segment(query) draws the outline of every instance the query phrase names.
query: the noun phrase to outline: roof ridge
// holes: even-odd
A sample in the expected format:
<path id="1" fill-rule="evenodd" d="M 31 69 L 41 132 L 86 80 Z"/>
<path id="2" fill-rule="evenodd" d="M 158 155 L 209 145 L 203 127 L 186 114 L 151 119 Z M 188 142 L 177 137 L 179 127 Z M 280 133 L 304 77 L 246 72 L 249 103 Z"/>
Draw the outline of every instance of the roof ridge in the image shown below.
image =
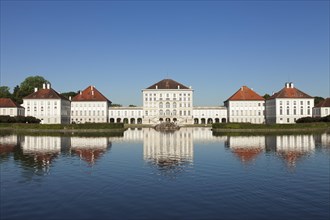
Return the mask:
<path id="1" fill-rule="evenodd" d="M 233 95 L 228 98 L 225 102 L 227 101 L 244 100 L 263 100 L 265 99 L 253 90 L 246 86 L 241 86 Z"/>
<path id="2" fill-rule="evenodd" d="M 164 79 L 146 88 L 147 89 L 192 89 L 172 79 Z"/>

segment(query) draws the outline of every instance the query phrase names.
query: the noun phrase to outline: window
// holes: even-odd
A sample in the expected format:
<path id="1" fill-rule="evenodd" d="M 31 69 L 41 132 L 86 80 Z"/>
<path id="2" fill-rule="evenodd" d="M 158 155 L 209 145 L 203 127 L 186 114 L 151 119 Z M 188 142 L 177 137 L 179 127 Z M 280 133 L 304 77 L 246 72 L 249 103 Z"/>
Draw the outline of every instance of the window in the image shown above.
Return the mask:
<path id="1" fill-rule="evenodd" d="M 173 115 L 176 115 L 177 114 L 176 110 L 173 110 Z"/>
<path id="2" fill-rule="evenodd" d="M 307 101 L 307 104 L 310 105 L 310 101 Z"/>
<path id="3" fill-rule="evenodd" d="M 289 106 L 287 106 L 287 112 L 286 112 L 288 116 L 290 113 Z"/>
<path id="4" fill-rule="evenodd" d="M 159 108 L 163 108 L 163 103 L 161 101 L 159 104 Z"/>
<path id="5" fill-rule="evenodd" d="M 145 115 L 148 116 L 148 111 L 145 111 Z"/>
<path id="6" fill-rule="evenodd" d="M 163 115 L 163 110 L 160 110 L 159 113 L 159 115 Z"/>
<path id="7" fill-rule="evenodd" d="M 294 113 L 292 114 L 296 115 L 297 113 L 296 106 L 294 106 Z"/>
<path id="8" fill-rule="evenodd" d="M 166 102 L 166 108 L 170 108 L 170 103 L 168 102 Z"/>
<path id="9" fill-rule="evenodd" d="M 166 110 L 166 114 L 167 116 L 170 115 L 170 111 L 168 110 Z"/>
<path id="10" fill-rule="evenodd" d="M 307 113 L 309 116 L 310 114 L 310 106 L 308 106 Z"/>
<path id="11" fill-rule="evenodd" d="M 300 113 L 302 116 L 303 114 L 303 106 L 301 106 Z"/>
<path id="12" fill-rule="evenodd" d="M 176 108 L 177 106 L 175 101 L 173 104 L 173 108 Z"/>

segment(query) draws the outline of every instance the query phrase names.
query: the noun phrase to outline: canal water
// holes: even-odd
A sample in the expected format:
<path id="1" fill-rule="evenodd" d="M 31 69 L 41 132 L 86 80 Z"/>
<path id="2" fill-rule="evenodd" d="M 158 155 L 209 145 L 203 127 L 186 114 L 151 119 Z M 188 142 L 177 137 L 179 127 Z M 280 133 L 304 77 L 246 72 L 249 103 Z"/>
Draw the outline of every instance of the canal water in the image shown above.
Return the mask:
<path id="1" fill-rule="evenodd" d="M 114 137 L 41 136 L 25 135 L 0 135 L 0 160 L 1 170 L 0 219 L 177 219 L 329 219 L 330 215 L 330 134 L 272 135 L 222 135 L 214 136 L 209 128 L 184 128 L 172 133 L 161 133 L 149 128 L 127 130 L 122 136 Z"/>

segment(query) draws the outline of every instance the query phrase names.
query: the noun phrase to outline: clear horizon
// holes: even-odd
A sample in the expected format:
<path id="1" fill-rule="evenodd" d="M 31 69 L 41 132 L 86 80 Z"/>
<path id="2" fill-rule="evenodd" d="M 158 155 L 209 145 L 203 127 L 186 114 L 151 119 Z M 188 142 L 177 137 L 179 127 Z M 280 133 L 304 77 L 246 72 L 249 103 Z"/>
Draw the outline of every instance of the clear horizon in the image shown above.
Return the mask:
<path id="1" fill-rule="evenodd" d="M 278 91 L 284 87 L 285 82 L 293 82 L 298 89 L 312 96 L 320 96 L 325 98 L 330 96 L 329 55 L 329 1 L 317 1 L 150 1 L 19 1 L 1 1 L 1 68 L 0 86 L 9 86 L 11 90 L 29 76 L 39 75 L 50 81 L 54 89 L 59 92 L 65 92 L 82 90 L 92 84 L 111 101 L 126 106 L 132 104 L 142 106 L 142 90 L 165 78 L 170 78 L 194 89 L 194 106 L 219 106 L 243 85 L 253 88 L 260 96 Z"/>

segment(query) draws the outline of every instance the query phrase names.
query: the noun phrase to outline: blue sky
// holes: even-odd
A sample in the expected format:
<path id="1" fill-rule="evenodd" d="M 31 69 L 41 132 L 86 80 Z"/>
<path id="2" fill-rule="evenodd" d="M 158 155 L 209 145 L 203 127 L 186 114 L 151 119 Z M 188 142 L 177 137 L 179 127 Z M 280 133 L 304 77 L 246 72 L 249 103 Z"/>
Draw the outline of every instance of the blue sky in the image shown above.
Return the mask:
<path id="1" fill-rule="evenodd" d="M 114 103 L 142 105 L 141 90 L 165 78 L 171 78 L 188 86 L 192 86 L 194 90 L 194 106 L 219 106 L 243 85 L 252 88 L 261 95 L 278 91 L 283 88 L 286 81 L 293 81 L 296 87 L 312 96 L 330 96 L 329 83 L 329 1 L 289 1 L 1 1 L 1 86 L 5 85 L 12 88 L 30 75 L 40 75 L 51 81 L 53 89 L 61 92 L 84 90 L 88 85 L 94 85 Z"/>

